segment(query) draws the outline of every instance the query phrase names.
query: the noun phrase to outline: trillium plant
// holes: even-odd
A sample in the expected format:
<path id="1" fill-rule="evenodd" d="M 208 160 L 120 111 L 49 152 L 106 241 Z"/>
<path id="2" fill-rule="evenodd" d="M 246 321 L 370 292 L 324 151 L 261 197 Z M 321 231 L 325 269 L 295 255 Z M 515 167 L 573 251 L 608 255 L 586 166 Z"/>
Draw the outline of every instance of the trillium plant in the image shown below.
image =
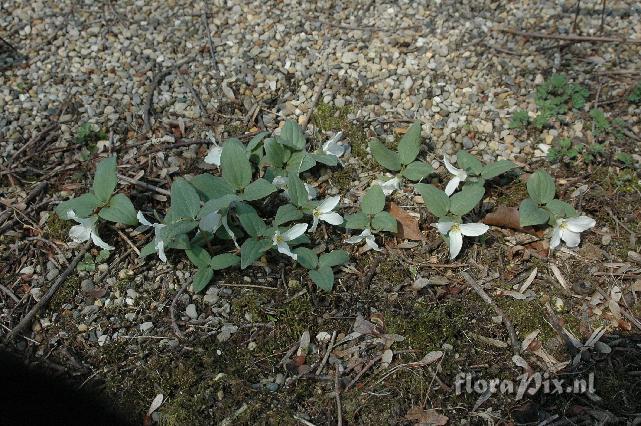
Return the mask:
<path id="1" fill-rule="evenodd" d="M 540 170 L 530 175 L 527 181 L 527 189 L 529 197 L 522 201 L 519 207 L 519 220 L 522 227 L 547 224 L 553 227 L 550 244 L 550 249 L 554 249 L 560 245 L 561 241 L 565 242 L 568 247 L 576 247 L 580 242 L 580 233 L 590 229 L 595 226 L 596 222 L 587 216 L 581 215 L 568 203 L 555 198 L 556 190 L 554 179 L 547 172 Z"/>
<path id="2" fill-rule="evenodd" d="M 397 220 L 385 210 L 387 196 L 399 188 L 404 179 L 418 182 L 433 173 L 430 165 L 419 159 L 421 123 L 414 123 L 401 138 L 395 152 L 376 140 L 370 143 L 369 148 L 375 160 L 392 173 L 374 182 L 363 194 L 356 212 L 343 217 L 340 212 L 341 195 L 325 194 L 304 181 L 323 167 L 335 167 L 349 150 L 349 145 L 341 141 L 339 132 L 312 152 L 308 151 L 304 132 L 296 122 L 287 120 L 277 134 L 258 133 L 246 144 L 233 137 L 218 145 L 214 140 L 203 161 L 212 166 L 213 172 L 174 178 L 170 190 L 170 204 L 163 217 L 153 210 L 137 211 L 126 194 L 116 192 L 118 178 L 116 156 L 107 157 L 98 163 L 90 192 L 60 203 L 55 210 L 60 218 L 76 222 L 68 234 L 75 243 L 91 242 L 104 251 L 114 248 L 99 236 L 107 234 L 106 221 L 121 226 L 138 226 L 137 232 L 147 237 L 149 242 L 141 249 L 141 257 L 155 255 L 163 262 L 170 262 L 172 251 L 183 251 L 197 269 L 192 282 L 195 292 L 203 291 L 221 270 L 234 267 L 244 269 L 256 263 L 264 265 L 274 256 L 300 265 L 308 271 L 309 278 L 322 290 L 330 291 L 334 284 L 334 269 L 350 260 L 347 251 L 332 248 L 329 242 L 316 240 L 327 235 L 327 227 L 342 226 L 353 233 L 345 239 L 345 243 L 362 245 L 361 250 L 382 250 L 375 240 L 379 234 L 397 232 Z M 464 221 L 483 198 L 485 181 L 517 166 L 506 160 L 484 166 L 464 150 L 457 154 L 456 168 L 444 158 L 445 167 L 453 176 L 443 191 L 430 184 L 416 184 L 428 210 L 438 219 L 433 225 L 448 244 L 451 259 L 457 258 L 462 248 L 464 237 L 478 237 L 488 231 L 487 225 Z M 568 204 L 555 199 L 554 180 L 544 172 L 536 172 L 527 182 L 529 198 L 520 205 L 521 226 L 549 223 L 552 227 L 552 249 L 563 241 L 571 248 L 579 244 L 580 233 L 594 226 L 594 220 L 580 215 Z"/>

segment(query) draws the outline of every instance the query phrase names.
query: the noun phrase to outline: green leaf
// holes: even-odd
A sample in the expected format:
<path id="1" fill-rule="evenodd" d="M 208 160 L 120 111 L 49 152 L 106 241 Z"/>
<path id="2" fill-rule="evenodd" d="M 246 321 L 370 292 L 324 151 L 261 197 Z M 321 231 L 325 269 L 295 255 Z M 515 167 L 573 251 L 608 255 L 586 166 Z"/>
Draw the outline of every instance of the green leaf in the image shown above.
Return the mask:
<path id="1" fill-rule="evenodd" d="M 326 266 L 322 266 L 317 270 L 310 270 L 309 275 L 313 282 L 321 289 L 328 292 L 332 290 L 334 281 L 334 276 L 333 272 L 331 268 Z"/>
<path id="2" fill-rule="evenodd" d="M 398 154 L 388 148 L 381 142 L 375 139 L 369 142 L 369 147 L 372 154 L 375 160 L 381 165 L 387 169 L 393 171 L 399 171 L 402 165 Z"/>
<path id="3" fill-rule="evenodd" d="M 318 258 L 314 251 L 308 248 L 302 247 L 297 248 L 292 251 L 297 255 L 297 261 L 299 264 L 307 269 L 315 269 L 318 264 Z"/>
<path id="4" fill-rule="evenodd" d="M 177 178 L 172 184 L 170 192 L 171 200 L 171 209 L 176 217 L 193 218 L 195 219 L 200 209 L 200 199 L 198 194 L 193 186 L 188 181 L 183 178 Z"/>
<path id="5" fill-rule="evenodd" d="M 282 168 L 289 157 L 289 152 L 282 144 L 278 143 L 276 139 L 268 139 L 264 144 L 265 149 L 266 157 L 269 163 L 274 167 L 278 168 Z"/>
<path id="6" fill-rule="evenodd" d="M 433 185 L 429 184 L 417 184 L 416 187 L 423 199 L 426 207 L 433 215 L 439 218 L 446 216 L 450 208 L 450 200 L 446 193 L 440 190 Z"/>
<path id="7" fill-rule="evenodd" d="M 137 213 L 135 208 L 129 198 L 123 194 L 116 194 L 110 199 L 108 204 L 99 211 L 98 216 L 109 221 L 133 226 L 138 224 Z"/>
<path id="8" fill-rule="evenodd" d="M 385 204 L 385 197 L 384 193 L 382 189 L 379 185 L 372 185 L 368 190 L 364 196 L 361 202 L 361 211 L 366 214 L 373 215 L 384 210 Z"/>
<path id="9" fill-rule="evenodd" d="M 358 212 L 358 213 L 350 215 L 345 216 L 345 220 L 344 224 L 347 229 L 365 229 L 370 225 L 368 216 L 364 213 Z"/>
<path id="10" fill-rule="evenodd" d="M 192 283 L 192 287 L 195 293 L 198 293 L 205 289 L 210 282 L 213 277 L 214 272 L 212 268 L 207 267 L 205 268 L 199 268 L 197 272 L 194 276 Z"/>
<path id="11" fill-rule="evenodd" d="M 197 267 L 200 269 L 209 267 L 211 261 L 211 257 L 207 251 L 207 250 L 200 246 L 196 246 L 192 245 L 189 249 L 185 250 L 185 252 L 190 261 Z"/>
<path id="12" fill-rule="evenodd" d="M 295 206 L 302 207 L 307 203 L 309 195 L 305 186 L 301 179 L 296 175 L 289 175 L 287 185 L 287 190 L 290 200 Z"/>
<path id="13" fill-rule="evenodd" d="M 228 194 L 219 198 L 208 200 L 200 210 L 197 216 L 199 219 L 204 217 L 211 213 L 217 212 L 221 210 L 227 209 L 234 202 L 240 200 L 238 196 L 234 194 Z"/>
<path id="14" fill-rule="evenodd" d="M 311 155 L 304 151 L 300 151 L 292 154 L 290 158 L 287 163 L 286 169 L 289 173 L 298 174 L 302 173 L 310 169 L 316 165 L 316 161 L 312 157 Z"/>
<path id="15" fill-rule="evenodd" d="M 551 175 L 544 171 L 540 170 L 531 175 L 528 179 L 527 184 L 527 189 L 531 199 L 540 204 L 546 204 L 555 198 L 555 185 L 554 180 Z"/>
<path id="16" fill-rule="evenodd" d="M 461 191 L 453 195 L 450 199 L 450 211 L 457 216 L 461 216 L 471 211 L 481 200 L 485 194 L 485 190 L 483 186 L 474 186 L 464 187 Z"/>
<path id="17" fill-rule="evenodd" d="M 140 251 L 140 257 L 145 257 L 157 252 L 156 251 L 155 242 L 151 241 L 143 247 Z"/>
<path id="18" fill-rule="evenodd" d="M 319 257 L 318 264 L 321 267 L 332 267 L 344 264 L 349 261 L 349 254 L 344 250 L 334 250 L 330 252 L 323 254 Z"/>
<path id="19" fill-rule="evenodd" d="M 253 152 L 259 145 L 263 140 L 269 133 L 264 131 L 257 134 L 251 139 L 247 145 L 246 150 L 249 152 Z"/>
<path id="20" fill-rule="evenodd" d="M 100 161 L 97 166 L 93 184 L 93 192 L 100 203 L 105 204 L 109 199 L 116 188 L 117 180 L 117 171 L 116 156 L 111 156 Z"/>
<path id="21" fill-rule="evenodd" d="M 549 213 L 545 210 L 539 207 L 535 201 L 529 198 L 527 198 L 520 203 L 519 210 L 520 226 L 523 227 L 542 224 L 548 221 L 549 217 Z"/>
<path id="22" fill-rule="evenodd" d="M 518 167 L 516 164 L 508 160 L 500 160 L 496 162 L 488 164 L 484 166 L 481 172 L 481 176 L 485 179 L 490 179 L 500 175 L 508 171 Z"/>
<path id="23" fill-rule="evenodd" d="M 246 152 L 245 148 L 241 142 L 236 139 L 230 139 L 224 144 L 221 156 L 221 166 L 223 178 L 233 187 L 238 190 L 245 188 L 251 182 L 252 172 L 251 165 Z"/>
<path id="24" fill-rule="evenodd" d="M 335 167 L 338 163 L 338 159 L 336 156 L 327 154 L 310 154 L 310 155 L 316 162 L 324 164 L 328 166 Z"/>
<path id="25" fill-rule="evenodd" d="M 225 195 L 236 193 L 234 189 L 224 178 L 218 176 L 214 176 L 208 173 L 204 173 L 196 176 L 189 181 L 191 183 L 203 199 L 203 201 L 207 201 L 219 198 Z"/>
<path id="26" fill-rule="evenodd" d="M 177 236 L 186 234 L 192 231 L 198 226 L 198 222 L 194 220 L 182 220 L 166 224 L 166 227 L 161 228 L 159 232 L 160 236 L 163 240 L 170 240 L 177 237 Z"/>
<path id="27" fill-rule="evenodd" d="M 281 132 L 279 137 L 282 144 L 290 147 L 296 150 L 296 151 L 300 151 L 304 149 L 306 144 L 305 137 L 303 131 L 299 125 L 295 121 L 291 120 L 287 120 Z"/>
<path id="28" fill-rule="evenodd" d="M 245 269 L 252 264 L 266 251 L 272 246 L 272 241 L 267 239 L 262 239 L 248 238 L 242 245 L 240 250 L 241 256 L 241 269 Z"/>
<path id="29" fill-rule="evenodd" d="M 236 255 L 229 253 L 224 253 L 212 257 L 210 262 L 210 266 L 215 270 L 220 270 L 225 269 L 229 267 L 234 266 L 239 264 L 241 259 Z"/>
<path id="30" fill-rule="evenodd" d="M 457 151 L 457 165 L 465 170 L 471 171 L 475 175 L 480 175 L 483 167 L 481 162 L 475 157 L 464 150 Z"/>
<path id="31" fill-rule="evenodd" d="M 250 183 L 245 189 L 243 193 L 243 199 L 247 201 L 253 201 L 261 199 L 266 197 L 272 193 L 277 190 L 277 187 L 263 178 L 258 178 L 258 179 Z"/>
<path id="32" fill-rule="evenodd" d="M 422 161 L 416 161 L 411 163 L 403 170 L 401 174 L 408 179 L 414 181 L 419 181 L 425 178 L 433 172 L 433 168 L 428 164 Z"/>
<path id="33" fill-rule="evenodd" d="M 76 215 L 81 218 L 85 218 L 91 215 L 98 206 L 100 202 L 93 193 L 88 193 L 60 203 L 55 209 L 56 214 L 62 219 L 68 220 L 67 213 L 72 209 Z"/>
<path id="34" fill-rule="evenodd" d="M 267 226 L 263 220 L 259 217 L 255 209 L 249 205 L 244 203 L 240 203 L 236 205 L 235 210 L 238 218 L 243 228 L 249 235 L 253 237 L 257 237 Z"/>
<path id="35" fill-rule="evenodd" d="M 284 224 L 289 222 L 298 220 L 303 217 L 303 213 L 300 209 L 295 206 L 291 204 L 286 204 L 279 207 L 276 214 L 273 224 L 275 226 L 280 226 Z"/>
<path id="36" fill-rule="evenodd" d="M 393 232 L 393 233 L 397 232 L 397 221 L 392 215 L 387 212 L 383 211 L 376 214 L 372 220 L 372 227 L 376 230 L 384 231 L 389 232 Z"/>
<path id="37" fill-rule="evenodd" d="M 407 165 L 413 162 L 416 158 L 419 152 L 421 143 L 420 139 L 421 137 L 421 123 L 417 121 L 412 124 L 399 142 L 398 147 L 398 154 L 400 162 L 404 165 Z"/>
<path id="38" fill-rule="evenodd" d="M 558 218 L 565 218 L 578 216 L 578 212 L 571 205 L 566 202 L 556 199 L 554 199 L 549 202 L 545 206 L 552 214 Z"/>

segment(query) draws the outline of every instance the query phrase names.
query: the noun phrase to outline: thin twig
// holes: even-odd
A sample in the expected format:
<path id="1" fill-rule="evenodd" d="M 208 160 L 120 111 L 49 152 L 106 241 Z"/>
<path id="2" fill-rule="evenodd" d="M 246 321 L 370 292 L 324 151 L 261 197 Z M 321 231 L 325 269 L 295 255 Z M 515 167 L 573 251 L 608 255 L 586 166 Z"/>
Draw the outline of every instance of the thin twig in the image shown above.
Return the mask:
<path id="1" fill-rule="evenodd" d="M 314 94 L 312 98 L 311 105 L 307 114 L 305 117 L 301 126 L 304 131 L 307 127 L 312 115 L 315 108 L 319 100 L 323 90 L 329 78 L 329 74 L 330 73 L 326 72 L 316 88 Z"/>
<path id="2" fill-rule="evenodd" d="M 209 49 L 212 62 L 212 66 L 216 69 L 216 59 L 214 45 L 212 38 L 208 20 L 207 1 L 203 2 L 203 13 L 202 18 L 205 28 L 208 40 Z"/>
<path id="3" fill-rule="evenodd" d="M 115 229 L 118 234 L 131 248 L 139 257 L 140 255 L 140 251 L 125 234 L 120 230 L 116 228 Z"/>
<path id="4" fill-rule="evenodd" d="M 600 33 L 603 33 L 605 20 L 606 1 L 607 0 L 602 0 L 601 20 L 600 25 Z"/>
<path id="5" fill-rule="evenodd" d="M 337 424 L 338 426 L 342 426 L 342 409 L 340 397 L 339 378 L 339 366 L 337 363 L 335 366 L 336 375 L 335 376 L 335 396 L 337 408 Z"/>
<path id="6" fill-rule="evenodd" d="M 381 354 L 372 359 L 363 369 L 358 372 L 358 373 L 351 382 L 347 385 L 345 389 L 346 391 L 350 389 L 360 378 L 363 374 L 372 368 L 375 363 L 379 361 L 382 357 L 382 354 Z"/>
<path id="7" fill-rule="evenodd" d="M 173 330 L 177 337 L 184 339 L 185 337 L 178 325 L 176 321 L 175 314 L 176 306 L 178 298 L 186 291 L 187 287 L 191 284 L 191 280 L 186 280 L 183 285 L 174 297 L 170 306 L 170 314 Z"/>
<path id="8" fill-rule="evenodd" d="M 170 74 L 185 64 L 193 60 L 193 57 L 190 57 L 169 67 L 156 74 L 152 82 L 143 107 L 143 123 L 144 121 L 143 132 L 144 134 L 148 133 L 151 129 L 150 117 L 153 101 L 154 94 L 156 90 L 162 81 Z"/>
<path id="9" fill-rule="evenodd" d="M 153 185 L 136 180 L 120 174 L 116 175 L 121 181 L 138 186 L 142 188 L 154 191 L 160 194 L 169 196 L 171 195 L 170 191 L 163 189 Z"/>
<path id="10" fill-rule="evenodd" d="M 208 118 L 208 115 L 207 110 L 200 96 L 193 86 L 191 82 L 185 77 L 181 75 L 180 78 L 190 91 L 200 110 L 203 117 Z"/>
<path id="11" fill-rule="evenodd" d="M 539 32 L 524 32 L 506 28 L 498 28 L 496 31 L 510 34 L 523 37 L 530 38 L 550 39 L 577 42 L 608 43 L 640 44 L 641 44 L 641 40 L 637 39 L 630 39 L 611 37 L 601 37 L 587 36 L 571 35 L 551 34 L 547 34 Z"/>
<path id="12" fill-rule="evenodd" d="M 261 289 L 272 290 L 278 290 L 278 288 L 276 287 L 263 286 L 259 285 L 245 284 L 230 284 L 218 283 L 217 286 L 226 287 L 241 287 Z"/>
<path id="13" fill-rule="evenodd" d="M 508 331 L 513 348 L 514 354 L 517 355 L 520 353 L 520 346 L 513 326 L 509 318 L 505 314 L 494 302 L 481 286 L 476 283 L 469 274 L 465 272 L 461 272 L 461 274 L 469 286 L 473 288 L 477 294 L 481 297 L 481 299 L 491 306 L 494 311 L 502 318 L 502 321 Z"/>
<path id="14" fill-rule="evenodd" d="M 331 339 L 327 347 L 327 349 L 323 358 L 319 366 L 316 371 L 316 375 L 320 375 L 323 369 L 329 358 L 330 354 L 332 350 L 337 336 L 337 332 L 335 330 L 332 334 Z"/>
<path id="15" fill-rule="evenodd" d="M 363 288 L 364 287 L 369 287 L 374 276 L 376 272 L 377 266 L 381 263 L 382 259 L 381 257 L 377 257 L 373 262 L 370 266 L 370 267 L 367 273 L 364 277 L 362 281 Z"/>
<path id="16" fill-rule="evenodd" d="M 572 32 L 574 33 L 577 31 L 576 30 L 578 19 L 580 12 L 581 0 L 577 0 L 576 8 L 575 13 L 574 19 L 572 27 Z"/>
<path id="17" fill-rule="evenodd" d="M 19 154 L 32 145 L 40 140 L 44 137 L 50 132 L 58 128 L 59 123 L 55 122 L 44 129 L 44 130 L 37 134 L 24 144 L 12 155 L 12 161 L 16 166 L 25 160 L 18 158 Z"/>
<path id="18" fill-rule="evenodd" d="M 1 290 L 16 302 L 16 304 L 20 303 L 20 299 L 18 299 L 16 295 L 8 288 L 5 286 L 1 284 L 0 285 L 0 290 Z"/>
<path id="19" fill-rule="evenodd" d="M 39 192 L 45 191 L 49 183 L 45 181 L 41 182 L 34 187 L 23 201 L 23 203 L 27 205 L 37 197 L 41 193 Z M 11 214 L 11 210 L 8 209 L 0 214 L 0 224 L 4 223 L 8 218 Z"/>
<path id="20" fill-rule="evenodd" d="M 11 330 L 5 338 L 5 343 L 12 341 L 15 337 L 31 325 L 33 319 L 40 310 L 47 305 L 50 300 L 55 294 L 59 287 L 65 282 L 67 278 L 74 270 L 90 247 L 90 243 L 87 242 L 65 270 L 57 278 L 47 291 L 36 304 L 23 318 L 16 327 Z"/>

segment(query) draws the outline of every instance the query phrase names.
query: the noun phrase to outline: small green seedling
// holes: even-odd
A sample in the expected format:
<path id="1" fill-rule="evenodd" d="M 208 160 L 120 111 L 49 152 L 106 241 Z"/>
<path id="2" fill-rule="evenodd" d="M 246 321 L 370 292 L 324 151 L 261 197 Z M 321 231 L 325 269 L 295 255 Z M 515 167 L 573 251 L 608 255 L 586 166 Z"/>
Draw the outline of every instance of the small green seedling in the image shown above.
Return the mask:
<path id="1" fill-rule="evenodd" d="M 551 225 L 555 225 L 558 219 L 577 216 L 576 210 L 569 204 L 561 200 L 555 199 L 556 190 L 554 180 L 551 175 L 544 171 L 539 170 L 531 175 L 528 179 L 527 184 L 527 189 L 529 197 L 522 201 L 519 207 L 520 226 L 524 227 L 548 223 Z"/>
<path id="2" fill-rule="evenodd" d="M 349 229 L 356 229 L 360 230 L 369 229 L 376 231 L 397 232 L 397 221 L 393 216 L 384 210 L 385 206 L 385 196 L 382 188 L 378 185 L 372 185 L 362 198 L 360 206 L 360 212 L 351 215 L 345 216 L 345 227 Z"/>

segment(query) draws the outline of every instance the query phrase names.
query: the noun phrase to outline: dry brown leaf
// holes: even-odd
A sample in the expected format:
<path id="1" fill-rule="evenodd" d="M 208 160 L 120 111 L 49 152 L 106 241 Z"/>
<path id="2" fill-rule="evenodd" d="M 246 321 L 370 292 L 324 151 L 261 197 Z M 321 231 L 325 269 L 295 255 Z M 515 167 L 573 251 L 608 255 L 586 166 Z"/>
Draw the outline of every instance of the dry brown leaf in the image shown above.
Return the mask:
<path id="1" fill-rule="evenodd" d="M 433 425 L 442 426 L 447 424 L 449 420 L 448 417 L 438 413 L 436 410 L 432 409 L 426 410 L 420 407 L 416 406 L 409 409 L 405 417 L 408 420 L 416 422 L 415 424 L 422 426 Z"/>
<path id="2" fill-rule="evenodd" d="M 397 235 L 400 238 L 418 241 L 419 240 L 424 240 L 424 237 L 419 228 L 418 223 L 418 219 L 410 214 L 393 202 L 390 203 L 389 213 L 398 221 L 399 225 Z"/>
<path id="3" fill-rule="evenodd" d="M 497 207 L 496 211 L 487 214 L 482 222 L 487 225 L 515 229 L 521 229 L 520 225 L 519 212 L 517 208 L 513 207 L 507 207 L 502 205 Z"/>

